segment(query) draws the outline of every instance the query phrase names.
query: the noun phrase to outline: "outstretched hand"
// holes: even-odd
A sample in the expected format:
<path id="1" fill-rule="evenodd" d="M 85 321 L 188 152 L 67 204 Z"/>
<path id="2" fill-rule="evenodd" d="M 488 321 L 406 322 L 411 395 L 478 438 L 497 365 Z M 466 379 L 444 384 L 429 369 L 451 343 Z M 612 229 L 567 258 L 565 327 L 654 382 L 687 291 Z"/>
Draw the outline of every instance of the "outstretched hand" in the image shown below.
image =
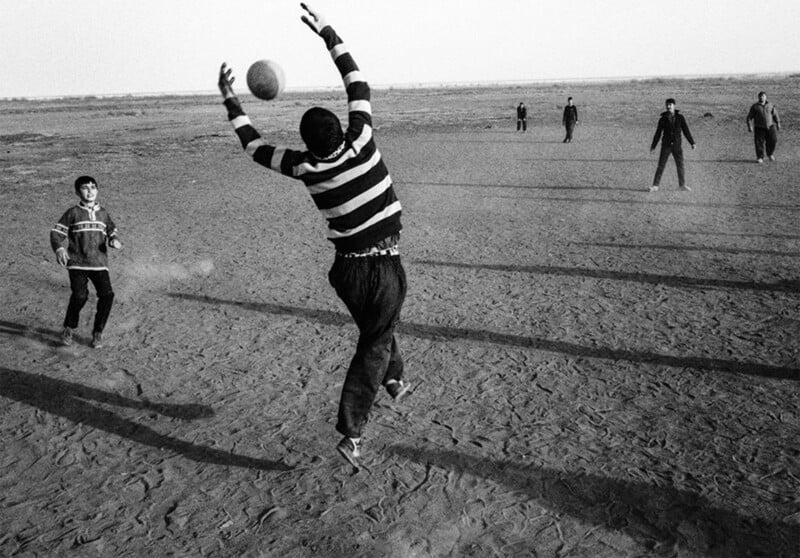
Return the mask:
<path id="1" fill-rule="evenodd" d="M 235 96 L 232 86 L 236 78 L 232 76 L 232 69 L 227 68 L 227 64 L 223 62 L 220 69 L 218 84 L 221 93 L 225 100 Z"/>
<path id="2" fill-rule="evenodd" d="M 301 20 L 314 32 L 319 35 L 322 29 L 328 25 L 323 15 L 309 8 L 306 4 L 301 2 L 301 6 L 308 14 L 308 16 L 304 15 L 301 16 Z"/>

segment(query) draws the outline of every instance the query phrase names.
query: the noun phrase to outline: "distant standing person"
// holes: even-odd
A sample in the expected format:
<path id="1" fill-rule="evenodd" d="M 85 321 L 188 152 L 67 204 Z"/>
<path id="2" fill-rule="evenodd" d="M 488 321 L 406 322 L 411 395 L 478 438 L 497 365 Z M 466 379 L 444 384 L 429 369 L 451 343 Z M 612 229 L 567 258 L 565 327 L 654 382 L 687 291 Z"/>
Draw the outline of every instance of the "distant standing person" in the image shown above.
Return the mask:
<path id="1" fill-rule="evenodd" d="M 657 127 L 651 146 L 650 151 L 654 151 L 660 139 L 662 144 L 657 168 L 652 185 L 649 189 L 650 192 L 658 191 L 660 182 L 668 158 L 671 153 L 675 160 L 680 189 L 688 191 L 691 189 L 685 184 L 685 176 L 682 143 L 682 133 L 690 143 L 693 150 L 696 146 L 685 119 L 675 108 L 676 104 L 674 98 L 668 98 L 665 102 L 666 110 L 660 116 Z"/>
<path id="2" fill-rule="evenodd" d="M 517 120 L 516 129 L 519 133 L 519 131 L 525 132 L 527 128 L 527 109 L 521 101 L 517 108 Z"/>
<path id="3" fill-rule="evenodd" d="M 566 129 L 566 136 L 562 143 L 568 143 L 572 141 L 572 136 L 574 128 L 578 121 L 578 115 L 577 108 L 573 103 L 573 98 L 568 96 L 567 104 L 564 109 L 562 120 L 562 125 L 564 125 Z"/>
<path id="4" fill-rule="evenodd" d="M 767 94 L 762 91 L 758 93 L 758 101 L 752 105 L 747 116 L 747 126 L 749 132 L 754 132 L 754 141 L 757 160 L 759 164 L 763 163 L 765 154 L 771 161 L 775 160 L 774 153 L 777 143 L 777 131 L 780 130 L 780 123 L 778 114 L 776 108 L 771 103 L 767 101 Z"/>

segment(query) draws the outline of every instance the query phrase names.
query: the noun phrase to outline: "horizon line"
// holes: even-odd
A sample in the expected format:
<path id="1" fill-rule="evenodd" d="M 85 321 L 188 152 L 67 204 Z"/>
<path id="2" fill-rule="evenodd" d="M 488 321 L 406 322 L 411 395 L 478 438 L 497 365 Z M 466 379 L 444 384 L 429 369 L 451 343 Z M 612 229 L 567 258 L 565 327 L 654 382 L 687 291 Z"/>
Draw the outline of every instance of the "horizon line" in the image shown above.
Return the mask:
<path id="1" fill-rule="evenodd" d="M 731 73 L 707 74 L 644 75 L 638 76 L 614 76 L 583 78 L 554 78 L 511 80 L 465 80 L 442 82 L 421 82 L 383 83 L 371 84 L 371 88 L 376 90 L 407 89 L 419 88 L 423 89 L 507 86 L 571 84 L 594 84 L 671 79 L 682 80 L 711 79 L 736 79 L 741 80 L 755 78 L 779 78 L 800 77 L 800 70 L 780 72 Z M 92 98 L 105 99 L 131 97 L 143 98 L 151 97 L 188 96 L 202 96 L 218 94 L 216 89 L 194 90 L 146 92 L 65 94 L 60 95 L 32 96 L 21 95 L 0 97 L 0 101 L 32 101 Z M 284 92 L 291 93 L 327 92 L 342 89 L 342 84 L 327 86 L 309 86 L 287 87 Z"/>

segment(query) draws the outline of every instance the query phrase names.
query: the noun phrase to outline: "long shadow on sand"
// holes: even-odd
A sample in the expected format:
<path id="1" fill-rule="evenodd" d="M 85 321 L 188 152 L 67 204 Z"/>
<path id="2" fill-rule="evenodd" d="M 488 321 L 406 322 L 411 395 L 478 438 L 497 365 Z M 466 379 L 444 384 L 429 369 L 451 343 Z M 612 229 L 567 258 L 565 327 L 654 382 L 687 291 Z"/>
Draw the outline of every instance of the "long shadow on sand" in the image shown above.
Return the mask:
<path id="1" fill-rule="evenodd" d="M 587 203 L 662 205 L 703 208 L 750 209 L 796 211 L 800 210 L 800 205 L 794 204 L 789 205 L 770 203 L 746 203 L 697 202 L 659 199 L 656 195 L 650 194 L 648 187 L 573 186 L 549 186 L 545 184 L 512 184 L 449 182 L 426 182 L 404 181 L 397 180 L 395 186 L 410 186 L 460 188 L 473 189 L 514 189 L 531 191 L 544 190 L 577 191 L 592 191 L 600 193 L 610 191 L 627 191 L 643 193 L 648 193 L 647 197 L 634 199 L 580 198 L 570 198 L 547 196 L 509 196 L 493 195 L 492 198 L 520 199 L 532 199 L 544 201 L 557 201 Z M 674 192 L 679 192 L 676 185 Z"/>
<path id="2" fill-rule="evenodd" d="M 450 471 L 482 477 L 502 484 L 529 497 L 558 514 L 566 514 L 585 523 L 623 532 L 649 550 L 659 545 L 663 551 L 677 546 L 709 556 L 767 556 L 776 558 L 794 556 L 800 546 L 800 526 L 745 516 L 733 511 L 716 507 L 699 494 L 653 484 L 625 481 L 579 472 L 569 472 L 500 460 L 494 460 L 448 450 L 394 445 L 385 450 L 397 456 Z"/>
<path id="3" fill-rule="evenodd" d="M 50 329 L 38 327 L 37 328 L 25 326 L 11 322 L 4 321 L 0 320 L 0 334 L 12 335 L 26 338 L 33 339 L 42 344 L 53 347 L 60 345 L 59 340 L 59 333 Z"/>
<path id="4" fill-rule="evenodd" d="M 401 322 L 398 327 L 398 333 L 436 341 L 462 339 L 506 345 L 582 357 L 645 363 L 680 368 L 694 368 L 780 379 L 800 380 L 800 369 L 703 357 L 685 357 L 599 347 L 589 347 L 567 342 L 480 330 Z M 209 304 L 234 306 L 253 311 L 281 315 L 289 315 L 329 325 L 340 326 L 350 325 L 352 320 L 344 314 L 325 310 L 318 310 L 271 303 L 246 302 L 234 301 L 205 296 L 180 293 L 167 293 L 172 298 Z"/>
<path id="5" fill-rule="evenodd" d="M 292 469 L 283 463 L 237 455 L 223 451 L 196 445 L 158 433 L 147 427 L 121 417 L 93 403 L 145 410 L 184 420 L 190 420 L 213 416 L 213 409 L 195 404 L 181 405 L 157 403 L 132 399 L 75 383 L 12 369 L 0 366 L 0 396 L 32 406 L 47 412 L 151 447 L 173 451 L 195 461 L 221 465 L 268 470 L 286 471 Z"/>
<path id="6" fill-rule="evenodd" d="M 663 250 L 683 252 L 694 251 L 699 251 L 716 253 L 737 254 L 752 254 L 770 256 L 800 257 L 800 252 L 791 252 L 761 249 L 734 248 L 726 247 L 699 246 L 683 245 L 659 245 L 637 244 L 609 243 L 571 242 L 572 245 L 612 248 L 629 249 L 656 250 Z"/>
<path id="7" fill-rule="evenodd" d="M 497 264 L 472 264 L 456 262 L 444 262 L 428 260 L 416 260 L 414 264 L 471 269 L 484 269 L 494 271 L 502 271 L 546 275 L 581 277 L 638 282 L 648 284 L 657 284 L 680 288 L 707 289 L 711 288 L 796 293 L 800 293 L 800 280 L 785 280 L 775 283 L 762 283 L 751 281 L 742 281 L 718 279 L 709 279 L 646 273 L 638 273 L 597 269 L 555 266 L 533 265 L 524 266 Z"/>
<path id="8" fill-rule="evenodd" d="M 470 183 L 414 182 L 397 181 L 394 185 L 401 186 L 422 186 L 433 187 L 438 186 L 449 187 L 472 188 L 489 189 L 493 188 L 498 189 L 546 190 L 579 191 L 583 190 L 594 191 L 642 191 L 642 188 L 626 187 L 592 186 L 555 186 L 541 185 L 519 184 L 492 184 Z"/>

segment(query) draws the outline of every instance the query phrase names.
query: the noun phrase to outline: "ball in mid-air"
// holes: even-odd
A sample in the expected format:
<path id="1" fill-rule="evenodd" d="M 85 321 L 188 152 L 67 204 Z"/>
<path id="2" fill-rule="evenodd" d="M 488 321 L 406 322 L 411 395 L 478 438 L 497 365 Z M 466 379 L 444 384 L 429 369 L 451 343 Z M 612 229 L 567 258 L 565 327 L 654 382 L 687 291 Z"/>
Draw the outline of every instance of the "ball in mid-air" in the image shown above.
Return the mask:
<path id="1" fill-rule="evenodd" d="M 258 60 L 252 64 L 248 70 L 246 78 L 248 87 L 254 96 L 263 100 L 270 100 L 275 98 L 283 91 L 285 84 L 285 78 L 283 70 L 276 62 L 269 60 Z"/>

